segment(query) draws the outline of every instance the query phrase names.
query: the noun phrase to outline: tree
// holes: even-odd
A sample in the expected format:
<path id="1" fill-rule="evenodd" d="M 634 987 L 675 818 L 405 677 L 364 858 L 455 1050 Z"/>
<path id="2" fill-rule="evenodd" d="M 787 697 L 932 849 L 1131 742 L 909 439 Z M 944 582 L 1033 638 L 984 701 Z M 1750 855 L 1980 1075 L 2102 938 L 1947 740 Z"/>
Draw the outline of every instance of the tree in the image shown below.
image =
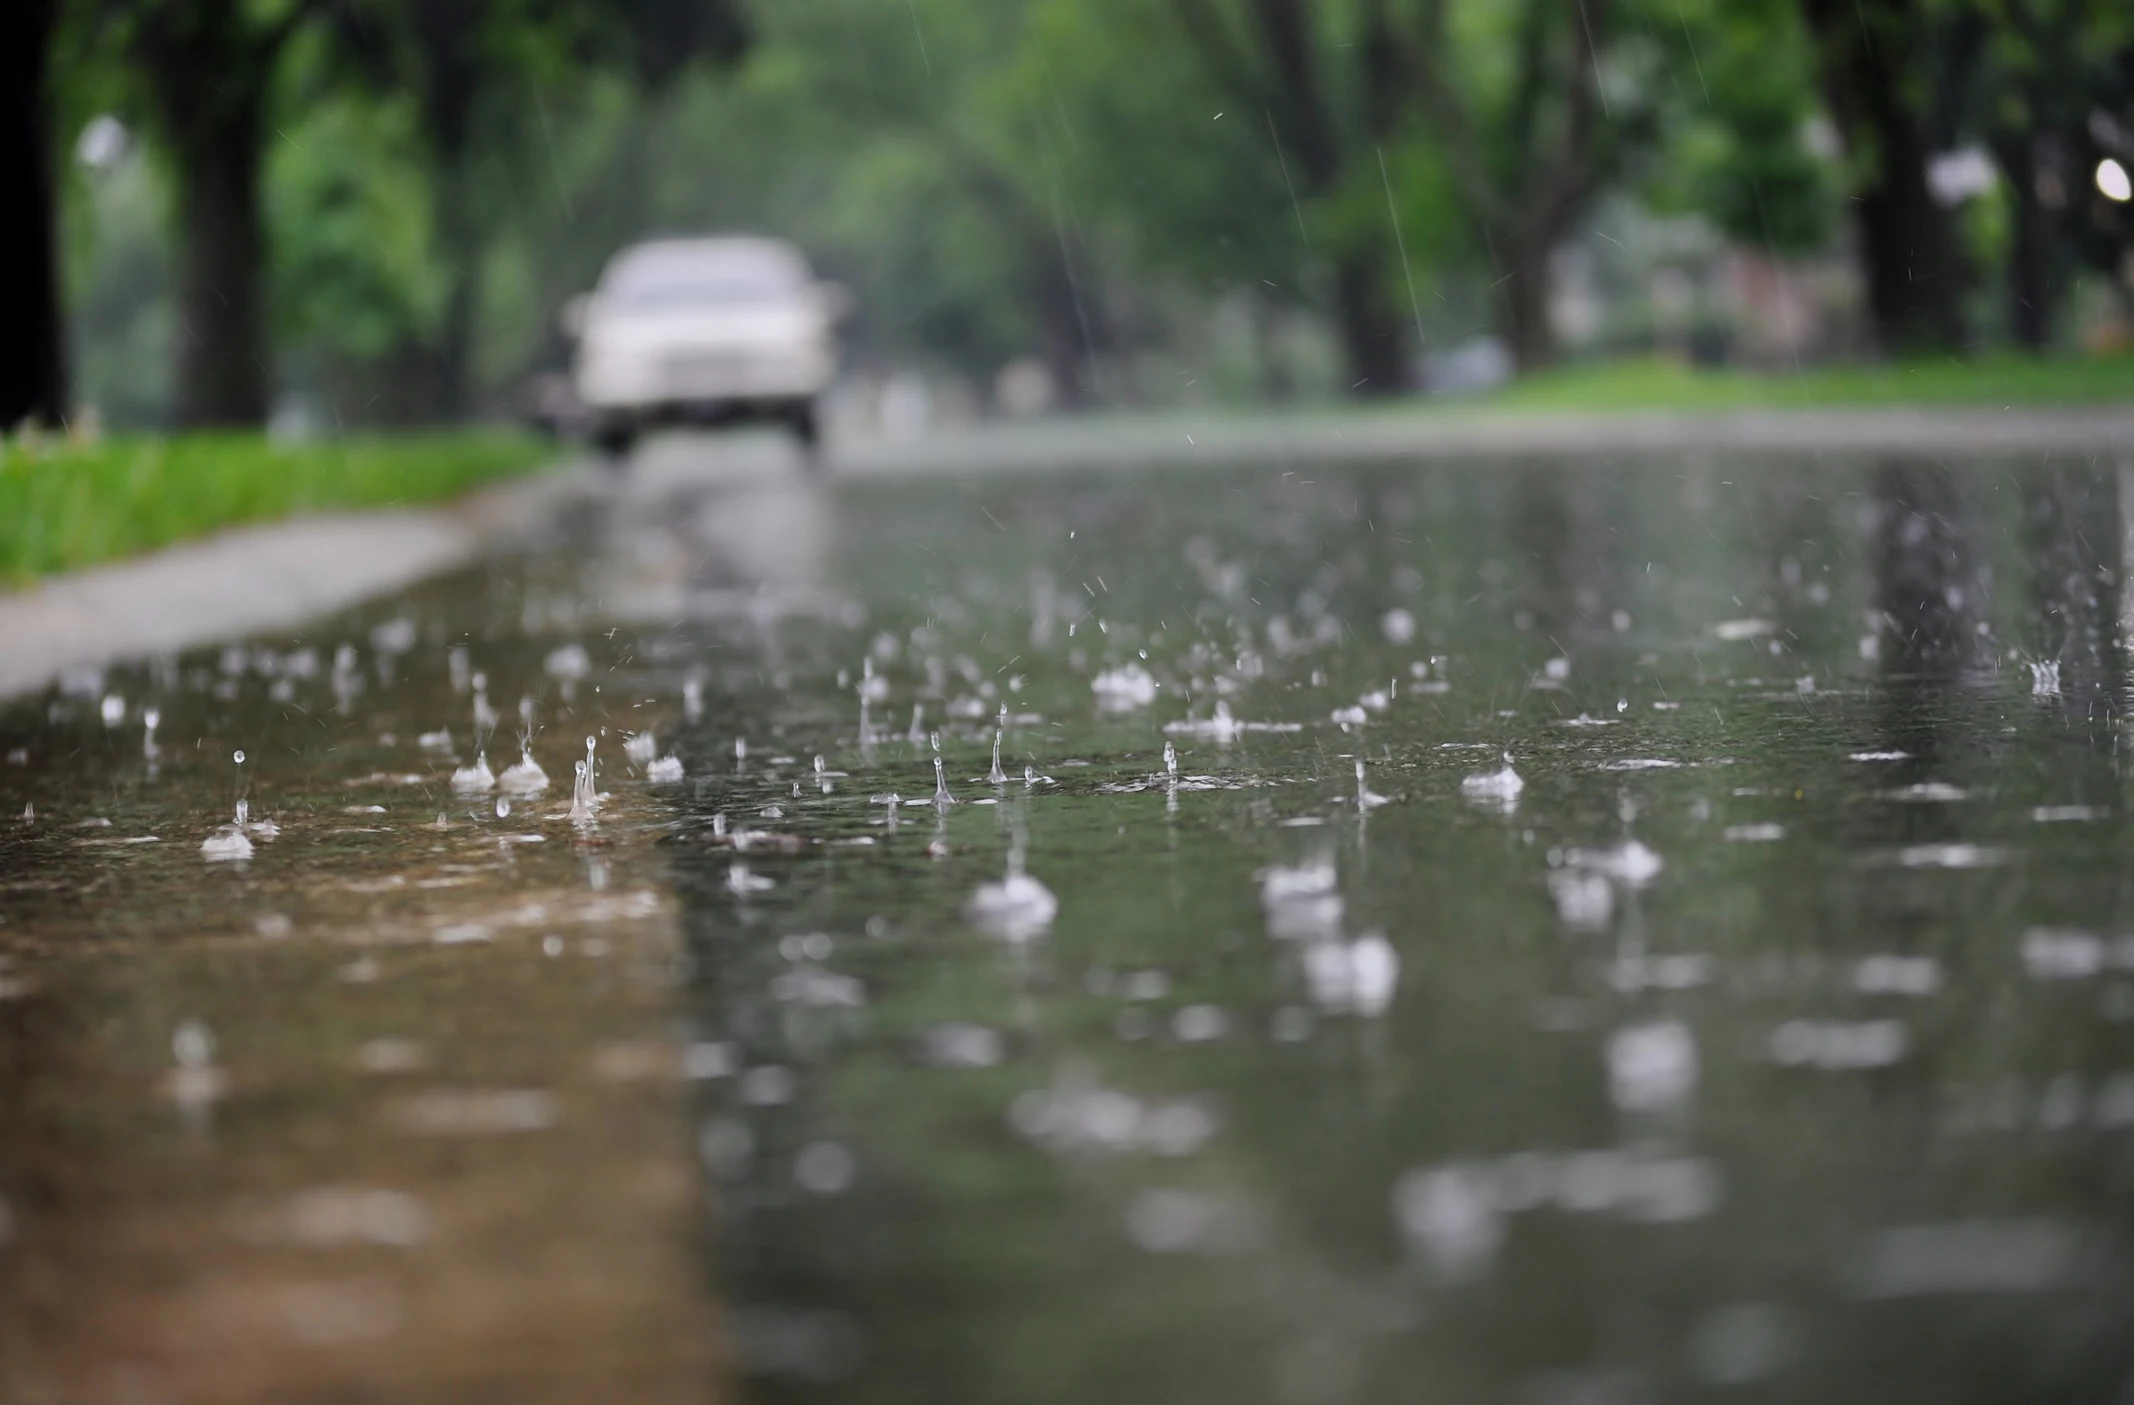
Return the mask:
<path id="1" fill-rule="evenodd" d="M 1047 364 L 1063 404 L 1084 404 L 1106 392 L 1099 367 L 1113 334 L 1100 254 L 1080 219 L 1054 97 L 1017 64 L 1031 0 L 994 0 L 985 4 L 853 5 L 847 0 L 787 0 L 763 11 L 763 41 L 713 142 L 746 149 L 720 153 L 752 189 L 747 200 L 698 203 L 802 236 L 842 275 L 856 276 L 868 289 L 851 329 L 858 351 L 916 352 L 980 379 L 1033 346 Z"/>
<path id="2" fill-rule="evenodd" d="M 1773 258 L 1814 254 L 1828 249 L 1839 203 L 1834 162 L 1811 146 L 1808 134 L 1822 111 L 1815 92 L 1813 52 L 1793 0 L 1682 0 L 1654 26 L 1670 50 L 1670 67 L 1683 92 L 1664 117 L 1664 140 L 1641 193 L 1660 210 L 1697 212 L 1733 241 L 1761 248 Z"/>
<path id="3" fill-rule="evenodd" d="M 1449 0 L 1140 0 L 1168 12 L 1177 42 L 1199 57 L 1209 92 L 1255 131 L 1263 118 L 1268 135 L 1259 172 L 1232 193 L 1243 208 L 1262 209 L 1268 189 L 1283 193 L 1331 270 L 1331 311 L 1359 392 L 1389 394 L 1402 389 L 1418 315 L 1413 253 L 1399 214 L 1442 206 L 1432 186 L 1441 181 L 1457 205 L 1471 254 L 1488 269 L 1496 327 L 1521 369 L 1547 364 L 1556 351 L 1549 315 L 1553 256 L 1600 191 L 1654 146 L 1657 98 L 1636 80 L 1604 96 L 1600 73 L 1611 66 L 1635 80 L 1651 46 L 1638 47 L 1628 0 L 1520 0 L 1507 4 L 1456 4 Z M 1441 258 L 1454 255 L 1441 224 L 1428 231 Z"/>
<path id="4" fill-rule="evenodd" d="M 1930 147 L 1928 118 L 1937 76 L 1930 67 L 1945 37 L 1928 0 L 1802 0 L 1802 11 L 1816 45 L 1819 82 L 1827 107 L 1845 143 L 1854 219 L 1871 323 L 1885 354 L 1956 352 L 1964 345 L 1963 301 L 1967 277 L 1959 229 L 1934 199 L 1926 179 Z"/>
<path id="5" fill-rule="evenodd" d="M 2134 71 L 2134 12 L 2111 0 L 1968 0 L 1954 18 L 1966 60 L 1954 83 L 1971 134 L 1989 146 L 2004 178 L 2009 224 L 2004 281 L 2008 330 L 2018 345 L 2039 350 L 2048 344 L 2071 264 L 2090 261 L 2117 283 L 2119 258 L 2134 228 L 2093 190 L 2092 173 L 2101 158 L 2134 161 L 2134 107 L 2127 80 Z"/>
<path id="6" fill-rule="evenodd" d="M 1533 0 L 1492 10 L 1505 29 L 1498 41 L 1510 59 L 1508 74 L 1493 94 L 1473 79 L 1449 25 L 1447 0 L 1425 0 L 1414 38 L 1402 49 L 1403 65 L 1416 73 L 1425 109 L 1498 275 L 1500 332 L 1521 371 L 1548 364 L 1557 354 L 1550 318 L 1553 255 L 1595 196 L 1656 135 L 1653 96 L 1646 83 L 1620 84 L 1612 103 L 1600 88 L 1603 62 L 1621 62 L 1608 51 L 1628 7 L 1620 0 Z"/>
<path id="7" fill-rule="evenodd" d="M 619 71 L 651 97 L 700 60 L 730 67 L 747 48 L 749 32 L 736 0 L 347 0 L 333 28 L 341 63 L 377 92 L 405 91 L 413 103 L 427 161 L 435 252 L 445 288 L 437 323 L 425 349 L 434 416 L 460 418 L 470 407 L 474 333 L 478 322 L 485 251 L 503 211 L 485 196 L 477 167 L 487 160 L 505 160 L 525 148 L 524 105 L 530 86 L 583 82 L 596 70 Z"/>
<path id="8" fill-rule="evenodd" d="M 317 15 L 319 0 L 291 0 L 278 6 L 235 0 L 83 0 L 69 15 L 80 28 L 75 47 L 85 52 L 106 49 L 122 57 L 132 81 L 130 96 L 163 148 L 176 185 L 179 324 L 175 418 L 184 427 L 257 426 L 266 416 L 272 372 L 266 332 L 264 274 L 268 244 L 262 193 L 263 148 L 277 63 L 292 38 Z"/>
<path id="9" fill-rule="evenodd" d="M 0 11 L 0 187 L 15 193 L 14 213 L 0 221 L 0 305 L 10 309 L 0 332 L 0 432 L 28 418 L 56 427 L 66 416 L 66 382 L 55 236 L 56 212 L 49 66 L 58 0 L 13 0 Z"/>
<path id="10" fill-rule="evenodd" d="M 1175 24 L 1230 109 L 1246 122 L 1262 117 L 1270 134 L 1269 154 L 1302 209 L 1331 207 L 1354 192 L 1383 182 L 1393 204 L 1382 155 L 1409 115 L 1410 84 L 1414 79 L 1385 0 L 1344 5 L 1302 0 L 1166 0 Z M 1365 396 L 1397 395 L 1409 385 L 1407 320 L 1391 292 L 1396 245 L 1386 224 L 1350 218 L 1324 229 L 1334 317 L 1354 391 Z"/>

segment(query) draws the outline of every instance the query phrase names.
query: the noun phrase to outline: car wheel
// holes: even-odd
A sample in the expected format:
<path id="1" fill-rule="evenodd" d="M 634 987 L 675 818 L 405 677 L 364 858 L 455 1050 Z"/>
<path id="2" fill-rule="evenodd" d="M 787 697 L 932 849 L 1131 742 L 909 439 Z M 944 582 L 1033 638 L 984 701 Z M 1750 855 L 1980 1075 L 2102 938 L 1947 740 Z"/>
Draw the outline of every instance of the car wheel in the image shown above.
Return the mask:
<path id="1" fill-rule="evenodd" d="M 796 442 L 810 471 L 820 472 L 824 469 L 821 447 L 820 425 L 815 404 L 811 401 L 802 401 L 788 410 L 786 417 L 786 423 Z"/>
<path id="2" fill-rule="evenodd" d="M 612 464 L 618 465 L 628 457 L 634 445 L 637 435 L 636 427 L 625 421 L 604 423 L 595 429 L 592 438 L 594 446 L 601 456 Z"/>

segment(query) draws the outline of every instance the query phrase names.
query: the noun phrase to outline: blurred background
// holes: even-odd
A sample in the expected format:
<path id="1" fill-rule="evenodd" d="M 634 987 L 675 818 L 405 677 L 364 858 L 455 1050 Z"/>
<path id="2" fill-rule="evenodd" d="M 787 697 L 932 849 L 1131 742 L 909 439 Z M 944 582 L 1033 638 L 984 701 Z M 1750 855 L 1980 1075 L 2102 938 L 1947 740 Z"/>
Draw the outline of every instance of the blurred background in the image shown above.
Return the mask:
<path id="1" fill-rule="evenodd" d="M 1554 374 L 1570 397 L 1694 395 L 1692 370 L 1742 372 L 2041 356 L 2064 372 L 2124 348 L 2134 314 L 2134 9 L 2117 0 L 756 0 L 21 0 L 10 7 L 4 181 L 22 218 L 0 233 L 8 318 L 0 418 L 135 428 L 263 426 L 282 436 L 514 417 L 570 353 L 558 313 L 618 248 L 650 234 L 743 231 L 787 238 L 852 295 L 841 373 L 824 409 L 834 429 L 898 435 L 974 418 L 1093 408 L 1329 402 L 1351 397 L 1471 394 Z"/>

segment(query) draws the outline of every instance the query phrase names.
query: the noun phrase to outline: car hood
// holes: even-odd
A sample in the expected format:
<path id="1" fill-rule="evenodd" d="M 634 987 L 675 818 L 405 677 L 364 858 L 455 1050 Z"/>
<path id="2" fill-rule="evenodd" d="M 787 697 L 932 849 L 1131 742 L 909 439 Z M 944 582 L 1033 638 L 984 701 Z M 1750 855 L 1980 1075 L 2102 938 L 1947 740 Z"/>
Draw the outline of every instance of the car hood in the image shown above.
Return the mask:
<path id="1" fill-rule="evenodd" d="M 748 347 L 790 345 L 822 338 L 827 326 L 819 311 L 799 305 L 783 304 L 747 307 L 674 307 L 597 313 L 589 320 L 584 340 L 604 350 L 654 352 L 679 347 Z"/>

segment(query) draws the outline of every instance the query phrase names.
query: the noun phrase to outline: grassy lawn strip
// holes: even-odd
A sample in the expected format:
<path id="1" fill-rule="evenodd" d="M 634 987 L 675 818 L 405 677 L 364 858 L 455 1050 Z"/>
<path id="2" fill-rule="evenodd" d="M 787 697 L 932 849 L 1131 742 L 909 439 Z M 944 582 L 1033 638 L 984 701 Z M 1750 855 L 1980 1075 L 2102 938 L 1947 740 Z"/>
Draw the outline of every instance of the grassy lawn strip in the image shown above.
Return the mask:
<path id="1" fill-rule="evenodd" d="M 92 446 L 0 444 L 0 583 L 20 585 L 43 576 L 144 552 L 233 525 L 270 520 L 305 512 L 430 503 L 524 472 L 557 457 L 555 447 L 530 437 L 499 432 L 420 435 L 281 444 L 250 434 L 199 434 L 165 438 L 118 438 Z"/>
<path id="2" fill-rule="evenodd" d="M 1528 410 L 1711 410 L 1757 408 L 1791 409 L 1858 406 L 1949 405 L 1994 408 L 2134 402 L 2134 355 L 2102 357 L 2033 358 L 2000 355 L 1961 361 L 1811 367 L 1800 371 L 1701 370 L 1668 360 L 1644 359 L 1568 366 L 1537 373 L 1471 403 L 1479 407 Z"/>

